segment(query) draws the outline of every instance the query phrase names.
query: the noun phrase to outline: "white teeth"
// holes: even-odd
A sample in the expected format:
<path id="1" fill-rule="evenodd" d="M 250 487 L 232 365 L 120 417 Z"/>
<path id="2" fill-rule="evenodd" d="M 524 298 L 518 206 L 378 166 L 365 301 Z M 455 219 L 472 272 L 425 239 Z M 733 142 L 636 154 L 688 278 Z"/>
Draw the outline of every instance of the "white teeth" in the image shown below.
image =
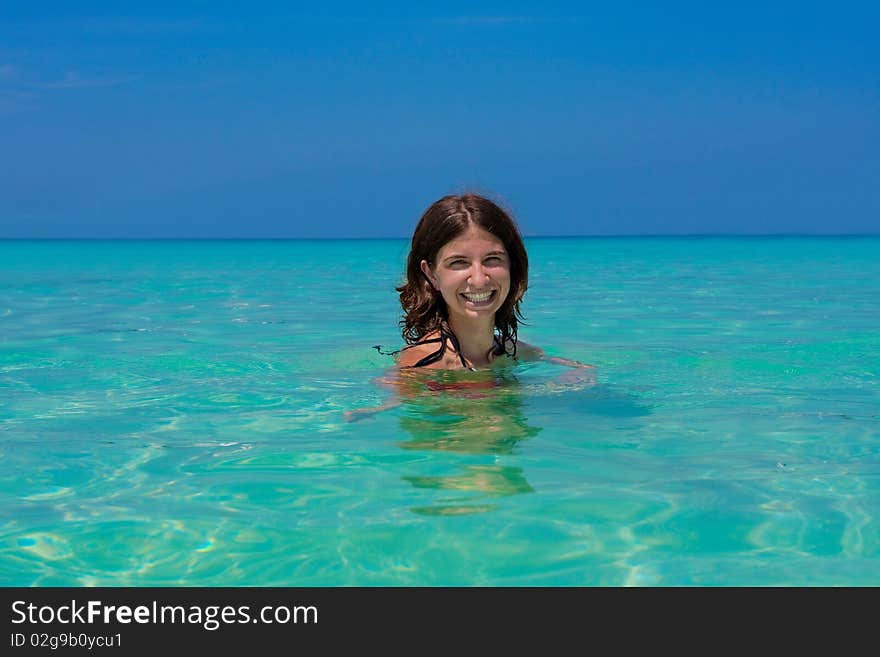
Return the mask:
<path id="1" fill-rule="evenodd" d="M 467 299 L 473 302 L 482 302 L 487 300 L 492 296 L 492 291 L 478 294 L 469 293 L 471 294 L 465 293 L 464 295 Z"/>

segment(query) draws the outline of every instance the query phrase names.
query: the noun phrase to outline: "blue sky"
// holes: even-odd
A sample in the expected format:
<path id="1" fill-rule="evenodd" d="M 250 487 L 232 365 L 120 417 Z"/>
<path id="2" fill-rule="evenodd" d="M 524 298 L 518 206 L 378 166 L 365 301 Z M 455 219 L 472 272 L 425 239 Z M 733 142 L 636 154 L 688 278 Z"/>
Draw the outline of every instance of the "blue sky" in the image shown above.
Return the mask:
<path id="1" fill-rule="evenodd" d="M 407 237 L 424 208 L 444 194 L 470 190 L 486 193 L 511 207 L 526 235 L 880 233 L 880 13 L 871 3 L 739 2 L 588 3 L 446 2 L 422 8 L 411 3 L 159 2 L 23 2 L 0 2 L 0 237 L 244 237 Z"/>

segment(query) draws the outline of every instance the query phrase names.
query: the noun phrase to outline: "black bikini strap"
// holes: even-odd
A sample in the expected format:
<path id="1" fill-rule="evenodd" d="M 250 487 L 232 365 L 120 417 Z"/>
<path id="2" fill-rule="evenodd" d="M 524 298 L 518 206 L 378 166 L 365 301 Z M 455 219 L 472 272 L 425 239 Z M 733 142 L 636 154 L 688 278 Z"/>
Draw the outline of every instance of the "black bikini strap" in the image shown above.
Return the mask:
<path id="1" fill-rule="evenodd" d="M 380 354 L 387 355 L 395 355 L 405 350 L 422 344 L 439 342 L 440 346 L 438 350 L 424 357 L 414 364 L 406 367 L 413 368 L 426 366 L 438 361 L 445 355 L 447 339 L 451 342 L 457 353 L 462 366 L 466 369 L 474 369 L 467 365 L 461 350 L 459 341 L 453 332 L 447 331 L 441 327 L 439 337 L 421 341 L 417 343 L 405 346 L 402 349 L 391 352 L 383 352 L 380 345 L 373 346 Z M 497 335 L 493 335 L 495 356 L 506 353 L 502 342 Z"/>
<path id="2" fill-rule="evenodd" d="M 446 340 L 442 330 L 439 338 L 427 340 L 416 344 L 422 344 L 430 342 L 440 342 L 440 348 L 436 351 L 424 357 L 414 364 L 410 366 L 411 368 L 422 367 L 433 363 L 441 359 L 445 353 L 446 349 Z"/>
<path id="3" fill-rule="evenodd" d="M 472 369 L 467 364 L 465 360 L 461 351 L 460 345 L 457 338 L 454 333 L 449 333 L 447 336 L 452 343 L 459 357 L 460 361 L 462 365 L 465 369 Z M 442 332 L 441 330 L 441 335 L 445 335 Z"/>
<path id="4" fill-rule="evenodd" d="M 407 349 L 414 347 L 417 344 L 421 344 L 435 342 L 439 342 L 441 338 L 437 338 L 433 339 L 425 340 L 415 344 L 408 345 L 400 349 L 392 351 L 387 352 L 382 350 L 382 345 L 373 345 L 372 349 L 373 348 L 377 350 L 377 352 L 383 355 L 396 355 Z"/>

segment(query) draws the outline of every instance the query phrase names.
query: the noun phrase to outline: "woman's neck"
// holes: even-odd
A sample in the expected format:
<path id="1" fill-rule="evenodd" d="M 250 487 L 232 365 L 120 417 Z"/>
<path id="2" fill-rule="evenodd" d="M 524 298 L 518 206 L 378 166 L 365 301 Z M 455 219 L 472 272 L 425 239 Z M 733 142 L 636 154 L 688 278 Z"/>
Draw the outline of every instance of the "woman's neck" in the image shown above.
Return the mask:
<path id="1" fill-rule="evenodd" d="M 474 366 L 480 366 L 488 364 L 494 349 L 494 317 L 490 318 L 485 321 L 461 321 L 454 317 L 450 317 L 449 324 L 459 344 L 460 351 L 464 358 Z"/>

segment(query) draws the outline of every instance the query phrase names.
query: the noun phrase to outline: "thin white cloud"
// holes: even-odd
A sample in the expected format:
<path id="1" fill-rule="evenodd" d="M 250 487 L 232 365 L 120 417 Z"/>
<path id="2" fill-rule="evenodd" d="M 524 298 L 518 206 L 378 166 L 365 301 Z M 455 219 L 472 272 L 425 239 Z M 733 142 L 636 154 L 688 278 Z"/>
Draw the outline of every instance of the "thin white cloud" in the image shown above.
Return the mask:
<path id="1" fill-rule="evenodd" d="M 20 20 L 7 23 L 6 26 L 19 33 L 53 33 L 61 31 L 68 35 L 131 36 L 141 36 L 186 33 L 214 29 L 200 19 L 158 20 L 118 17 L 84 17 L 69 19 L 57 19 L 51 18 L 31 20 Z"/>
<path id="2" fill-rule="evenodd" d="M 187 82 L 168 82 L 161 85 L 161 89 L 165 91 L 196 90 L 205 90 L 222 88 L 240 84 L 242 80 L 241 76 L 225 75 L 217 75 L 198 79 L 198 80 Z"/>
<path id="3" fill-rule="evenodd" d="M 128 75 L 85 77 L 76 72 L 68 72 L 62 80 L 38 83 L 34 85 L 40 88 L 47 89 L 69 89 L 99 87 L 110 87 L 124 84 L 135 81 L 143 77 L 139 75 Z"/>
<path id="4" fill-rule="evenodd" d="M 18 113 L 31 111 L 37 108 L 38 97 L 31 93 L 18 91 L 0 90 L 0 116 L 6 116 Z"/>
<path id="5" fill-rule="evenodd" d="M 196 31 L 205 28 L 205 22 L 199 19 L 183 20 L 152 20 L 121 18 L 104 18 L 82 19 L 73 24 L 87 31 L 100 33 L 129 35 L 142 34 L 162 34 L 188 32 Z"/>
<path id="6" fill-rule="evenodd" d="M 429 21 L 436 24 L 489 26 L 519 24 L 555 23 L 566 22 L 574 22 L 578 20 L 576 17 L 545 17 L 523 16 L 459 16 L 457 17 L 437 18 Z"/>

